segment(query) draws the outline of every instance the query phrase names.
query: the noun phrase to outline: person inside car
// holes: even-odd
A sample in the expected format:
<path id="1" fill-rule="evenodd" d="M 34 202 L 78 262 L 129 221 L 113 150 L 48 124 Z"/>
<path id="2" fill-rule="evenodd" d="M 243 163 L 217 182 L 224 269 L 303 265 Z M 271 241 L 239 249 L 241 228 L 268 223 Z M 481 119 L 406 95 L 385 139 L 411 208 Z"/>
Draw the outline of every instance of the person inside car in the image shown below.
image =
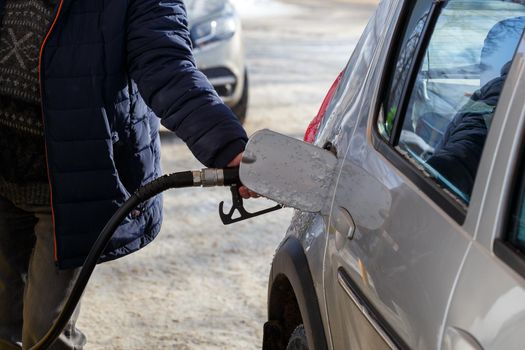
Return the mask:
<path id="1" fill-rule="evenodd" d="M 488 132 L 496 106 L 511 65 L 510 60 L 502 67 L 500 76 L 490 81 L 472 95 L 469 100 L 459 111 L 447 127 L 442 138 L 436 147 L 432 156 L 427 160 L 427 164 L 442 175 L 464 194 L 470 196 Z"/>
<path id="2" fill-rule="evenodd" d="M 470 198 L 471 193 L 489 128 L 506 79 L 509 72 L 513 56 L 525 28 L 525 16 L 520 16 L 505 19 L 497 23 L 490 29 L 485 38 L 480 57 L 480 82 L 481 88 L 472 95 L 469 100 L 456 114 L 452 121 L 447 126 L 441 139 L 437 144 L 432 155 L 427 161 L 427 165 L 440 174 L 454 187 L 459 191 L 460 196 L 466 199 Z"/>

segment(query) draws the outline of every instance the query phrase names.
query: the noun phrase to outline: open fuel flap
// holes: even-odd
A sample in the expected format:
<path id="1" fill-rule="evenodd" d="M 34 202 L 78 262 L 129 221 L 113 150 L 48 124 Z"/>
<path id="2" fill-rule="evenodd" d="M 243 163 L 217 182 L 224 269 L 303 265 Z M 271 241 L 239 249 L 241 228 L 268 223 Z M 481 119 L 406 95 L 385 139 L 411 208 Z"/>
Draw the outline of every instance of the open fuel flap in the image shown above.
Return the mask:
<path id="1" fill-rule="evenodd" d="M 261 130 L 253 135 L 248 142 L 240 168 L 240 180 L 245 186 L 261 195 L 285 206 L 308 212 L 325 212 L 338 160 L 334 154 L 326 150 L 303 141 L 268 130 Z"/>

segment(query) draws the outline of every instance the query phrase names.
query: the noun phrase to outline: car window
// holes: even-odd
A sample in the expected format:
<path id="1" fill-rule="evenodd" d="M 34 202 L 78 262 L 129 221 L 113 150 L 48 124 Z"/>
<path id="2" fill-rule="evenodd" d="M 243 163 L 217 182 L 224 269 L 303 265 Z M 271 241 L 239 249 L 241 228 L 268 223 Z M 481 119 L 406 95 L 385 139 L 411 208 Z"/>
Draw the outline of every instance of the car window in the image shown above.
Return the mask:
<path id="1" fill-rule="evenodd" d="M 516 240 L 521 249 L 525 251 L 525 203 L 522 203 L 521 208 L 518 225 L 518 230 Z"/>
<path id="2" fill-rule="evenodd" d="M 442 8 L 422 57 L 422 61 L 417 63 L 417 74 L 413 83 L 396 71 L 408 69 L 405 61 L 415 59 L 414 44 L 407 40 L 398 56 L 395 74 L 391 82 L 390 92 L 383 105 L 383 118 L 379 119 L 381 133 L 395 142 L 396 149 L 456 198 L 468 205 L 484 144 L 506 78 L 515 52 L 525 26 L 525 5 L 510 1 L 491 0 L 484 1 L 450 0 Z M 412 36 L 421 37 L 422 22 L 427 20 L 428 14 L 423 14 L 412 31 Z M 407 94 L 408 102 L 404 107 L 400 91 L 407 84 L 411 84 Z M 399 124 L 396 135 L 392 135 L 395 123 Z"/>
<path id="3" fill-rule="evenodd" d="M 379 131 L 385 138 L 389 139 L 393 128 L 393 123 L 396 116 L 406 82 L 412 65 L 415 58 L 417 49 L 424 29 L 428 19 L 429 14 L 433 1 L 418 1 L 411 10 L 410 20 L 408 22 L 405 29 L 404 34 L 397 57 L 395 68 L 389 83 L 390 87 L 389 92 L 382 106 L 383 110 L 379 117 L 378 124 Z"/>
<path id="4" fill-rule="evenodd" d="M 523 166 L 519 166 L 519 168 L 516 172 L 519 182 L 512 185 L 510 196 L 511 196 L 511 204 L 509 207 L 509 222 L 505 227 L 503 236 L 495 239 L 493 247 L 494 253 L 508 265 L 525 278 L 525 179 L 523 170 Z M 518 164 L 523 165 L 523 158 Z"/>
<path id="5" fill-rule="evenodd" d="M 525 253 L 525 190 L 525 184 L 522 184 L 521 199 L 512 217 L 510 238 L 510 242 L 514 247 L 518 249 L 523 253 Z"/>
<path id="6" fill-rule="evenodd" d="M 501 240 L 515 252 L 520 251 L 522 261 L 525 256 L 525 178 L 523 175 L 523 171 L 518 172 L 521 182 L 521 186 L 520 184 L 516 190 L 514 187 L 513 191 L 517 198 L 514 199 L 511 207 L 511 211 L 509 223 L 507 231 L 507 236 Z"/>

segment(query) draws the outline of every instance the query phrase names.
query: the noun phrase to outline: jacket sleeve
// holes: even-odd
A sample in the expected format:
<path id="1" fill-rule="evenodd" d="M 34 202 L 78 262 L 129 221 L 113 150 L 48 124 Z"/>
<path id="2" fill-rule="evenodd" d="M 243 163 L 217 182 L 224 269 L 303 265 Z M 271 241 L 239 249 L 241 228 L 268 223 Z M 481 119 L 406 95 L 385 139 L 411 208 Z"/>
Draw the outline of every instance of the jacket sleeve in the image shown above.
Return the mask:
<path id="1" fill-rule="evenodd" d="M 427 162 L 430 166 L 450 181 L 460 190 L 470 197 L 487 135 L 487 130 L 482 113 L 461 113 L 450 124 L 440 144 L 436 149 L 432 157 L 429 158 Z"/>
<path id="2" fill-rule="evenodd" d="M 223 167 L 244 149 L 247 139 L 246 133 L 233 113 L 221 100 L 207 79 L 197 68 L 193 57 L 185 7 L 182 0 L 130 0 L 128 9 L 127 46 L 128 63 L 131 77 L 137 84 L 140 94 L 155 114 L 161 118 L 164 126 L 173 131 L 186 143 L 197 159 L 207 166 Z"/>

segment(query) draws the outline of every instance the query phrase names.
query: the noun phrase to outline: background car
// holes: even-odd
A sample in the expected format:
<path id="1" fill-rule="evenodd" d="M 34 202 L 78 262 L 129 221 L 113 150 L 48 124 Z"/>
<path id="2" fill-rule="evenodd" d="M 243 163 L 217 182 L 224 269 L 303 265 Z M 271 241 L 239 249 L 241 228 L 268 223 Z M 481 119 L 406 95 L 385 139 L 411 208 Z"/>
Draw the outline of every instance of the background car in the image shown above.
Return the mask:
<path id="1" fill-rule="evenodd" d="M 330 187 L 320 188 L 318 198 L 327 198 L 328 213 L 296 212 L 288 230 L 273 259 L 268 291 L 268 320 L 264 328 L 263 349 L 522 349 L 525 329 L 525 179 L 523 168 L 525 125 L 525 6 L 522 1 L 432 0 L 398 0 L 382 2 L 366 28 L 347 66 L 330 90 L 318 116 L 309 127 L 304 139 L 335 154 L 337 165 Z"/>
<path id="2" fill-rule="evenodd" d="M 185 0 L 189 21 L 189 26 L 194 49 L 194 54 L 198 67 L 207 77 L 225 103 L 230 106 L 239 119 L 244 122 L 247 112 L 249 90 L 248 75 L 245 62 L 241 23 L 240 19 L 231 3 L 227 0 Z"/>

